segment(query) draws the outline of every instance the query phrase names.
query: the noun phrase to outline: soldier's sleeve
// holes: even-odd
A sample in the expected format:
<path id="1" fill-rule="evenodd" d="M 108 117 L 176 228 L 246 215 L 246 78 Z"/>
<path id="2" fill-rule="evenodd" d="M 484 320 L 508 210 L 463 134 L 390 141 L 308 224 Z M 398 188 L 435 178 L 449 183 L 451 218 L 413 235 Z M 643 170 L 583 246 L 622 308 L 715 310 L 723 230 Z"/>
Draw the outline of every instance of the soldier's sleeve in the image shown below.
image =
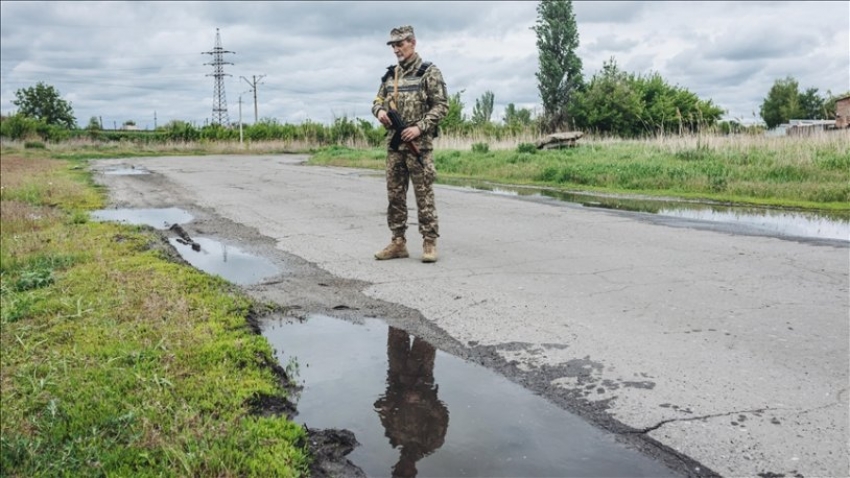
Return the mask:
<path id="1" fill-rule="evenodd" d="M 422 119 L 416 123 L 420 130 L 429 134 L 433 135 L 438 124 L 444 119 L 448 112 L 448 98 L 446 86 L 441 71 L 435 66 L 431 66 L 426 72 L 422 80 L 424 83 L 425 90 L 429 107 Z"/>
<path id="2" fill-rule="evenodd" d="M 390 108 L 386 103 L 388 97 L 386 85 L 384 81 L 382 81 L 375 99 L 373 101 L 372 110 L 372 114 L 377 117 L 379 110 L 387 110 Z"/>

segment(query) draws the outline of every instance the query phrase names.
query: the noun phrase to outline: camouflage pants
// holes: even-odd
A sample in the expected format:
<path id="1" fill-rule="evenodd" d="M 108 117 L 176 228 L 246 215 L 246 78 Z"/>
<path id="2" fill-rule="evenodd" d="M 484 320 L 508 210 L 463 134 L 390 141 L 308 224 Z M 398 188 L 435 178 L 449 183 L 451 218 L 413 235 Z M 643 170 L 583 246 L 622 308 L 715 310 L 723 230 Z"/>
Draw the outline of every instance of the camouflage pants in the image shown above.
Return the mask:
<path id="1" fill-rule="evenodd" d="M 386 167 L 386 178 L 388 198 L 388 206 L 387 217 L 388 225 L 394 237 L 404 237 L 407 226 L 408 213 L 407 206 L 407 195 L 409 183 L 413 183 L 418 215 L 419 231 L 423 238 L 429 238 L 434 239 L 439 237 L 438 228 L 438 219 L 434 199 L 433 184 L 436 172 L 434 165 L 431 151 L 421 151 L 424 168 L 419 163 L 413 153 L 402 150 L 388 152 Z"/>

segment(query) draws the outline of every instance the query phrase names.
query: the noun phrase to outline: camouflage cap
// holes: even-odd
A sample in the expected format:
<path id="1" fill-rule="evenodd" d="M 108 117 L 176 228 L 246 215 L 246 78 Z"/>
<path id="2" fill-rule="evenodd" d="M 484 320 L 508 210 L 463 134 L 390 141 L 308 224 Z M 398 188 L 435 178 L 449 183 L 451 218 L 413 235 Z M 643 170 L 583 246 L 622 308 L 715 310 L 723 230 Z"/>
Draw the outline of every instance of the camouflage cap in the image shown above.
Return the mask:
<path id="1" fill-rule="evenodd" d="M 390 40 L 386 43 L 389 45 L 410 38 L 414 37 L 414 30 L 412 26 L 408 25 L 404 25 L 396 28 L 393 28 L 390 33 Z"/>

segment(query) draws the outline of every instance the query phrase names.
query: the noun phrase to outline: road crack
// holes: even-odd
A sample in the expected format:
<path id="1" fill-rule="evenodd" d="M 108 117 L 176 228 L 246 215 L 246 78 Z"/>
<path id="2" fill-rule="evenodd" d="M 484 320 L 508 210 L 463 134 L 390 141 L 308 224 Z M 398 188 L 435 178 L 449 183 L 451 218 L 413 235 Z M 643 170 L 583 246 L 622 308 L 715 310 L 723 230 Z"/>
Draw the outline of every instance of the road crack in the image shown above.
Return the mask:
<path id="1" fill-rule="evenodd" d="M 621 432 L 621 434 L 645 434 L 656 430 L 667 424 L 675 422 L 681 422 L 703 420 L 742 414 L 747 413 L 763 413 L 768 411 L 789 410 L 786 408 L 776 408 L 764 407 L 766 408 L 743 410 L 712 414 L 693 417 L 675 418 L 663 420 L 654 425 L 645 428 L 632 430 Z"/>

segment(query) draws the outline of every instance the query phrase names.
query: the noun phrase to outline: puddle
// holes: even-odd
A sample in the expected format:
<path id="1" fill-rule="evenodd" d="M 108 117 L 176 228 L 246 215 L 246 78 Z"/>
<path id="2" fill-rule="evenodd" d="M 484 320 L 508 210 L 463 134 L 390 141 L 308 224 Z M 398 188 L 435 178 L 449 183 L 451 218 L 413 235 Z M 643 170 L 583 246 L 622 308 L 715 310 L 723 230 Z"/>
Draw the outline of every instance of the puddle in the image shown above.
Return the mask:
<path id="1" fill-rule="evenodd" d="M 143 175 L 150 174 L 150 171 L 140 168 L 136 168 L 132 166 L 128 168 L 114 168 L 103 170 L 103 174 L 110 175 Z"/>
<path id="2" fill-rule="evenodd" d="M 360 445 L 347 457 L 369 476 L 452 476 L 527 477 L 580 476 L 584 477 L 641 476 L 677 476 L 659 463 L 615 441 L 613 437 L 491 371 L 435 349 L 431 345 L 377 319 L 366 319 L 364 325 L 313 314 L 304 322 L 270 321 L 262 324 L 264 336 L 270 341 L 282 366 L 294 371 L 293 378 L 304 388 L 296 398 L 298 414 L 293 420 L 313 428 L 343 428 L 353 431 Z"/>
<path id="3" fill-rule="evenodd" d="M 249 285 L 257 283 L 266 278 L 279 274 L 280 270 L 264 258 L 247 253 L 238 248 L 207 238 L 190 238 L 178 225 L 192 221 L 193 216 L 186 211 L 178 208 L 166 208 L 162 209 L 110 209 L 94 211 L 90 214 L 95 220 L 112 221 L 136 225 L 147 225 L 159 229 L 176 229 L 181 237 L 168 239 L 170 243 L 185 260 L 197 269 L 213 275 L 217 275 L 228 281 L 238 285 Z"/>
<path id="4" fill-rule="evenodd" d="M 759 211 L 754 213 L 741 208 L 704 207 L 691 209 L 660 209 L 657 214 L 667 216 L 723 223 L 741 223 L 776 235 L 850 241 L 850 221 L 835 220 L 812 214 L 807 214 L 799 212 L 784 212 L 772 210 Z"/>
<path id="5" fill-rule="evenodd" d="M 563 192 L 531 187 L 514 187 L 484 183 L 453 181 L 444 182 L 451 185 L 487 191 L 493 194 L 557 200 L 591 207 L 649 213 L 668 217 L 736 225 L 779 236 L 840 240 L 850 242 L 850 212 L 842 211 L 794 211 L 768 208 L 746 207 L 735 207 L 665 199 L 638 199 L 579 193 Z"/>
<path id="6" fill-rule="evenodd" d="M 159 229 L 166 229 L 173 224 L 183 224 L 191 221 L 194 217 L 183 209 L 175 208 L 161 208 L 159 209 L 108 209 L 93 211 L 91 214 L 92 218 L 99 221 L 111 221 L 137 225 L 147 225 Z"/>
<path id="7" fill-rule="evenodd" d="M 170 238 L 169 241 L 183 258 L 196 268 L 212 275 L 217 275 L 230 282 L 240 285 L 248 285 L 255 284 L 264 279 L 278 274 L 280 270 L 264 258 L 247 253 L 234 246 L 229 246 L 211 239 L 199 237 L 188 242 L 180 238 Z"/>

